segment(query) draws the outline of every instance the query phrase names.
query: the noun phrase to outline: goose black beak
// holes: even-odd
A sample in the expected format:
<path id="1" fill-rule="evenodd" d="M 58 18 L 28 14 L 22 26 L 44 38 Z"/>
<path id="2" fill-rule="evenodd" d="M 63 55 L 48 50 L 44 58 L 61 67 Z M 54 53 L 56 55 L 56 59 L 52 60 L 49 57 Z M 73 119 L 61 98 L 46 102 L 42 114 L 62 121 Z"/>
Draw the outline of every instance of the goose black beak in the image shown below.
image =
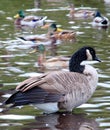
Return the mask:
<path id="1" fill-rule="evenodd" d="M 94 60 L 99 61 L 97 62 L 101 62 L 101 60 L 97 57 L 96 56 Z"/>

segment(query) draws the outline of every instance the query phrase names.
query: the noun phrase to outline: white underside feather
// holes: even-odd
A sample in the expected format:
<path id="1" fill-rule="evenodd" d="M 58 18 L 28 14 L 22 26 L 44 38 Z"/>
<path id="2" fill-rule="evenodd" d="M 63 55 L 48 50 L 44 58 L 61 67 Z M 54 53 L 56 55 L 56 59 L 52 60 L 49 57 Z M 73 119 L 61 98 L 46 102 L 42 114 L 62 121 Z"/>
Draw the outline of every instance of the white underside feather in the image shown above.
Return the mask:
<path id="1" fill-rule="evenodd" d="M 53 113 L 58 111 L 59 109 L 58 110 L 58 105 L 57 104 L 59 103 L 55 102 L 57 103 L 51 103 L 37 104 L 33 105 L 38 108 L 37 109 L 43 110 L 45 113 Z"/>

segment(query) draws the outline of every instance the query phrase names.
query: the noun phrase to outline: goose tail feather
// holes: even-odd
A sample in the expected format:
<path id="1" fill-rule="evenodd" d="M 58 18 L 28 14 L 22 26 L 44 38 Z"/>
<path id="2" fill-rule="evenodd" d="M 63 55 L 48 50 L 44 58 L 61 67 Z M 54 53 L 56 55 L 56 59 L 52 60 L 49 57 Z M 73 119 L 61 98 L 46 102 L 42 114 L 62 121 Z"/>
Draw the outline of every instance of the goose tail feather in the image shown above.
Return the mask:
<path id="1" fill-rule="evenodd" d="M 6 100 L 3 104 L 4 105 L 11 105 L 11 107 L 26 105 L 33 104 L 42 104 L 46 103 L 55 102 L 59 101 L 61 97 L 61 94 L 55 93 L 50 93 L 39 87 L 34 87 L 36 88 L 33 88 L 25 92 L 17 91 L 13 94 L 12 95 L 11 97 Z"/>

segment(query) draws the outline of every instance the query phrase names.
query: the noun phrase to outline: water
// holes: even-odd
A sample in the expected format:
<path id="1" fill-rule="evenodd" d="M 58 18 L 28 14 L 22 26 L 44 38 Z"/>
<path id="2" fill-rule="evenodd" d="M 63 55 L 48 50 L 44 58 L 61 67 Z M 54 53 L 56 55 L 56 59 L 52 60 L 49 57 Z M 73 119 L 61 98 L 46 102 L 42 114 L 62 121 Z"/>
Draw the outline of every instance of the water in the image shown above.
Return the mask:
<path id="1" fill-rule="evenodd" d="M 36 129 L 43 130 L 60 130 L 58 129 L 67 130 L 81 130 L 85 129 L 90 130 L 97 130 L 99 129 L 110 130 L 110 119 L 109 115 L 110 105 L 110 79 L 109 81 L 110 73 L 110 68 L 109 70 L 110 62 L 110 54 L 109 50 L 110 50 L 109 44 L 110 40 L 110 32 L 109 28 L 106 30 L 101 30 L 92 28 L 91 23 L 91 19 L 87 19 L 73 20 L 69 19 L 67 15 L 69 11 L 67 5 L 68 7 L 68 1 L 63 0 L 61 1 L 43 0 L 39 9 L 35 8 L 34 1 L 30 0 L 26 1 L 9 0 L 11 1 L 5 0 L 6 1 L 1 0 L 0 9 L 0 15 L 1 19 L 0 24 L 0 81 L 0 103 L 2 103 L 6 98 L 10 96 L 17 84 L 23 80 L 31 76 L 38 75 L 40 74 L 39 67 L 38 69 L 35 65 L 37 61 L 38 55 L 37 53 L 33 54 L 29 54 L 32 44 L 23 44 L 16 38 L 20 36 L 24 36 L 32 34 L 45 34 L 47 31 L 40 28 L 36 29 L 34 33 L 25 31 L 18 30 L 14 27 L 13 23 L 14 21 L 13 17 L 19 9 L 24 9 L 27 15 L 32 14 L 42 16 L 48 16 L 48 21 L 54 21 L 60 26 L 65 29 L 74 29 L 77 33 L 77 38 L 75 43 L 73 43 L 68 41 L 64 41 L 58 45 L 57 51 L 58 55 L 70 55 L 76 50 L 80 47 L 87 45 L 93 46 L 96 50 L 98 55 L 102 61 L 101 63 L 93 63 L 92 65 L 98 70 L 99 76 L 99 81 L 98 86 L 96 91 L 92 97 L 87 103 L 82 105 L 74 110 L 72 114 L 60 114 L 42 115 L 40 111 L 36 110 L 33 106 L 26 106 L 22 108 L 15 108 L 3 113 L 0 113 L 0 129 L 5 130 L 11 130 L 15 129 L 26 130 L 24 129 L 32 130 Z M 84 6 L 88 7 L 92 9 L 97 8 L 105 15 L 110 19 L 110 10 L 109 12 L 110 5 L 103 2 L 102 0 L 85 2 L 84 0 L 79 1 L 73 1 L 77 7 Z M 50 51 L 48 51 L 46 56 L 50 56 Z M 0 110 L 1 112 L 3 108 L 1 106 Z M 8 3 L 8 7 L 6 6 Z"/>

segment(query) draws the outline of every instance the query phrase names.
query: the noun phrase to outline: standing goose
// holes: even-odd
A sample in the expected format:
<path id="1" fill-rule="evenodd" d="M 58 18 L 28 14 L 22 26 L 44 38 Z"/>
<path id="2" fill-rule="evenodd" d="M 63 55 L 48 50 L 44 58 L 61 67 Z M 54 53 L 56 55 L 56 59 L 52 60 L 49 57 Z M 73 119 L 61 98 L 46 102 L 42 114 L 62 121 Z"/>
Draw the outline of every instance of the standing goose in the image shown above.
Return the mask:
<path id="1" fill-rule="evenodd" d="M 16 88 L 16 92 L 2 104 L 6 105 L 10 105 L 10 107 L 20 106 L 23 105 L 32 104 L 36 106 L 37 108 L 42 110 L 46 113 L 53 113 L 62 110 L 71 112 L 73 108 L 77 107 L 86 102 L 90 99 L 94 92 L 96 88 L 98 81 L 98 75 L 96 69 L 89 65 L 81 65 L 81 62 L 85 60 L 93 60 L 100 61 L 97 57 L 95 51 L 92 47 L 87 46 L 80 49 L 75 53 L 72 56 L 69 63 L 69 70 L 71 71 L 58 71 L 47 73 L 46 73 L 41 76 L 32 77 L 20 83 Z"/>

